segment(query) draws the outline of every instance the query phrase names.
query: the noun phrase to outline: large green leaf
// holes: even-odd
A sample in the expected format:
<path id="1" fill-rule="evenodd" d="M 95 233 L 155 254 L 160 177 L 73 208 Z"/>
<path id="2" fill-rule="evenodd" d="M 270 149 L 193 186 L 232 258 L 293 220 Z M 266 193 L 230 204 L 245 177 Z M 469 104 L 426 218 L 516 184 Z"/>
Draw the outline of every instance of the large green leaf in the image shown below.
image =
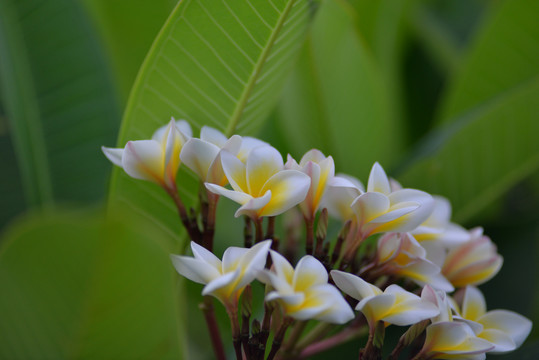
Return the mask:
<path id="1" fill-rule="evenodd" d="M 187 119 L 196 130 L 205 124 L 217 128 L 229 134 L 233 133 L 248 134 L 258 129 L 275 103 L 287 69 L 302 39 L 309 17 L 309 4 L 307 0 L 285 0 L 262 2 L 245 1 L 219 2 L 204 0 L 186 0 L 179 3 L 156 39 L 134 85 L 123 121 L 118 145 L 123 146 L 129 140 L 149 138 L 154 130 L 172 117 Z M 110 195 L 112 201 L 132 208 L 144 217 L 152 219 L 156 225 L 169 230 L 172 237 L 177 237 L 181 228 L 174 208 L 161 189 L 154 185 L 129 178 L 120 168 L 113 173 Z M 194 203 L 198 184 L 187 176 L 180 177 L 183 198 L 188 203 Z"/>
<path id="2" fill-rule="evenodd" d="M 177 2 L 173 0 L 136 1 L 130 0 L 84 0 L 83 2 L 102 37 L 114 70 L 114 75 L 121 93 L 122 100 L 126 101 L 138 71 L 153 41 Z"/>
<path id="3" fill-rule="evenodd" d="M 105 221 L 91 212 L 72 212 L 27 219 L 10 228 L 3 236 L 0 259 L 0 359 L 177 359 L 183 357 L 183 325 L 178 321 L 180 306 L 176 285 L 178 278 L 160 241 L 162 234 L 126 217 L 110 217 Z"/>
<path id="4" fill-rule="evenodd" d="M 56 200 L 81 201 L 94 201 L 104 195 L 108 165 L 102 161 L 96 150 L 100 144 L 111 141 L 118 123 L 118 111 L 113 88 L 100 46 L 87 18 L 78 2 L 67 0 L 46 1 L 38 0 L 0 0 L 0 79 L 1 101 L 9 126 L 9 136 L 14 147 L 27 204 L 41 206 Z M 2 172 L 1 176 L 7 180 L 18 178 L 13 173 Z"/>
<path id="5" fill-rule="evenodd" d="M 539 3 L 532 0 L 503 1 L 491 15 L 478 35 L 463 65 L 448 92 L 441 120 L 444 126 L 425 143 L 416 162 L 400 177 L 407 185 L 422 188 L 428 191 L 448 196 L 453 203 L 457 220 L 466 220 L 482 209 L 517 182 L 539 167 L 539 143 L 537 139 L 539 124 L 537 120 L 539 91 L 539 50 L 539 29 L 534 15 L 539 9 Z"/>
<path id="6" fill-rule="evenodd" d="M 279 119 L 283 134 L 290 146 L 292 153 L 297 156 L 314 147 L 334 156 L 338 170 L 365 177 L 375 160 L 386 164 L 391 159 L 398 140 L 395 119 L 391 114 L 389 96 L 379 67 L 359 35 L 353 18 L 354 12 L 346 3 L 339 1 L 325 1 L 319 9 L 300 58 L 285 88 L 279 108 Z"/>

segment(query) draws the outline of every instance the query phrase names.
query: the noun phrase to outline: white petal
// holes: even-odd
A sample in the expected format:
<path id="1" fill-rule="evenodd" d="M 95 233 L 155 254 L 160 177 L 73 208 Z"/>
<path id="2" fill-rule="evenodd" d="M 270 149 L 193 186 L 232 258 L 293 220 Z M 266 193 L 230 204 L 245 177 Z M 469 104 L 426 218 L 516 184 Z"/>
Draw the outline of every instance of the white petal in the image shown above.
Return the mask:
<path id="1" fill-rule="evenodd" d="M 443 266 L 446 256 L 446 250 L 441 244 L 436 241 L 427 241 L 420 244 L 426 251 L 426 258 L 441 268 Z"/>
<path id="2" fill-rule="evenodd" d="M 373 166 L 370 173 L 368 182 L 367 191 L 370 192 L 378 192 L 387 195 L 391 194 L 391 189 L 389 181 L 387 176 L 385 172 L 377 161 Z"/>
<path id="3" fill-rule="evenodd" d="M 163 185 L 164 177 L 164 154 L 162 145 L 153 140 L 138 140 L 136 141 L 129 141 L 126 145 L 122 158 L 122 166 L 127 174 L 134 178 L 139 179 L 152 181 Z"/>
<path id="4" fill-rule="evenodd" d="M 169 255 L 175 268 L 179 274 L 195 282 L 202 284 L 206 284 L 217 278 L 222 275 L 214 268 L 203 261 L 189 257 L 185 256 L 173 255 Z"/>
<path id="5" fill-rule="evenodd" d="M 368 283 L 359 277 L 348 273 L 336 270 L 332 270 L 330 273 L 337 287 L 345 293 L 358 300 L 368 297 L 370 297 L 382 294 L 382 291 L 374 285 Z"/>
<path id="6" fill-rule="evenodd" d="M 246 168 L 244 164 L 235 156 L 231 153 L 227 151 L 221 151 L 220 156 L 223 170 L 230 184 L 235 191 L 240 191 L 244 193 L 248 193 L 252 195 L 248 190 L 246 179 Z"/>
<path id="7" fill-rule="evenodd" d="M 328 280 L 328 275 L 326 270 L 324 266 L 317 259 L 309 255 L 305 255 L 307 256 L 302 257 L 296 266 L 294 275 L 293 286 L 296 291 L 304 291 L 313 286 L 322 284 L 326 284 Z"/>
<path id="8" fill-rule="evenodd" d="M 223 255 L 222 266 L 222 273 L 226 273 L 234 271 L 239 268 L 241 273 L 244 270 L 240 266 L 240 262 L 242 258 L 247 252 L 250 249 L 244 248 L 234 247 L 230 247 L 225 250 Z"/>
<path id="9" fill-rule="evenodd" d="M 313 296 L 323 299 L 325 303 L 325 310 L 316 315 L 316 319 L 326 322 L 337 324 L 343 324 L 351 320 L 355 317 L 353 310 L 340 293 L 334 286 L 327 284 L 325 285 L 317 286 L 312 292 Z"/>
<path id="10" fill-rule="evenodd" d="M 350 184 L 361 192 L 365 192 L 365 188 L 363 184 L 360 180 L 353 176 L 346 174 L 340 173 L 335 176 L 333 180 L 331 181 L 330 186 L 343 186 L 350 187 L 349 183 Z"/>
<path id="11" fill-rule="evenodd" d="M 384 318 L 395 304 L 396 299 L 395 295 L 391 294 L 382 294 L 377 296 L 369 297 L 365 298 L 358 303 L 355 309 L 362 312 L 368 320 L 370 326 L 374 326 L 373 322 L 378 321 Z"/>
<path id="12" fill-rule="evenodd" d="M 494 349 L 493 349 L 488 352 L 495 353 L 501 353 L 511 351 L 516 349 L 517 347 L 513 340 L 512 340 L 510 336 L 502 331 L 494 329 L 487 329 L 481 333 L 479 337 L 488 341 L 494 345 Z"/>
<path id="13" fill-rule="evenodd" d="M 451 247 L 457 246 L 466 242 L 471 239 L 469 232 L 459 225 L 453 223 L 449 223 L 446 228 L 436 239 L 441 242 L 446 246 Z"/>
<path id="14" fill-rule="evenodd" d="M 259 196 L 265 192 L 263 189 L 264 184 L 276 173 L 284 169 L 284 163 L 281 154 L 276 149 L 271 146 L 264 146 L 262 147 L 258 147 L 251 150 L 246 161 L 246 174 L 249 193 L 254 196 Z"/>
<path id="15" fill-rule="evenodd" d="M 325 159 L 327 158 L 325 156 L 320 150 L 316 149 L 311 149 L 304 154 L 300 162 L 300 166 L 304 166 L 309 162 L 319 163 Z"/>
<path id="16" fill-rule="evenodd" d="M 265 301 L 271 301 L 280 300 L 287 305 L 292 306 L 298 306 L 304 301 L 305 297 L 303 293 L 298 293 L 284 294 L 276 291 L 272 291 L 267 294 L 265 298 Z"/>
<path id="17" fill-rule="evenodd" d="M 102 146 L 101 148 L 106 157 L 111 161 L 114 165 L 122 167 L 122 157 L 124 150 L 125 149 L 119 148 L 110 148 Z"/>
<path id="18" fill-rule="evenodd" d="M 500 330 L 509 335 L 518 347 L 523 343 L 529 334 L 532 328 L 532 322 L 524 316 L 514 312 L 506 310 L 492 310 L 478 320 L 482 323 L 485 329 L 495 329 Z"/>
<path id="19" fill-rule="evenodd" d="M 262 197 L 255 198 L 251 198 L 248 202 L 244 203 L 236 212 L 234 216 L 238 217 L 242 215 L 246 215 L 252 218 L 258 218 L 262 216 L 267 216 L 264 214 L 262 214 L 262 211 L 266 205 L 271 201 L 272 195 L 271 191 L 268 190 Z"/>
<path id="20" fill-rule="evenodd" d="M 327 208 L 330 215 L 337 218 L 342 221 L 346 221 L 355 217 L 351 207 L 352 202 L 361 194 L 360 190 L 352 186 L 351 187 L 341 186 L 329 186 L 326 191 L 325 195 L 323 198 L 321 207 Z M 330 183 L 334 183 L 335 177 Z"/>
<path id="21" fill-rule="evenodd" d="M 185 120 L 176 120 L 175 123 L 177 129 L 179 130 L 183 137 L 185 142 L 186 141 L 192 137 L 192 129 L 188 122 Z"/>
<path id="22" fill-rule="evenodd" d="M 447 350 L 451 350 L 451 354 L 455 351 L 459 351 L 459 347 L 467 338 L 476 337 L 472 330 L 467 324 L 459 322 L 439 322 L 430 325 L 427 327 L 426 332 L 425 347 L 433 351 Z M 485 350 L 490 348 L 493 346 L 486 346 Z M 467 350 L 464 346 L 460 351 Z"/>
<path id="23" fill-rule="evenodd" d="M 300 171 L 302 167 L 298 164 L 296 160 L 289 154 L 287 154 L 287 160 L 284 166 L 285 169 L 292 170 L 296 170 Z"/>
<path id="24" fill-rule="evenodd" d="M 271 285 L 276 291 L 280 296 L 295 294 L 294 290 L 291 285 L 285 279 L 270 271 L 266 270 L 263 270 L 258 272 L 257 276 L 258 280 L 265 284 Z"/>
<path id="25" fill-rule="evenodd" d="M 165 138 L 168 134 L 169 130 L 170 122 L 158 128 L 153 134 L 151 139 L 156 141 L 160 143 L 164 143 L 166 139 Z"/>
<path id="26" fill-rule="evenodd" d="M 250 283 L 255 279 L 257 275 L 265 266 L 269 250 L 273 240 L 266 240 L 257 244 L 250 248 L 240 260 L 239 266 L 242 272 L 240 282 L 236 285 L 239 290 Z"/>
<path id="27" fill-rule="evenodd" d="M 433 210 L 426 222 L 430 224 L 428 225 L 439 227 L 445 227 L 450 221 L 452 209 L 449 200 L 444 197 L 440 196 L 433 196 L 434 201 L 434 205 Z"/>
<path id="28" fill-rule="evenodd" d="M 263 194 L 264 193 L 271 190 L 271 201 L 264 207 L 259 215 L 262 216 L 273 216 L 278 215 L 288 210 L 303 201 L 305 198 L 309 189 L 310 183 L 310 178 L 301 172 L 293 170 L 282 170 L 271 177 L 264 185 L 262 189 Z"/>
<path id="29" fill-rule="evenodd" d="M 429 217 L 432 212 L 434 204 L 434 201 L 428 193 L 422 191 L 411 189 L 403 189 L 390 194 L 388 197 L 392 208 L 397 204 L 402 203 L 416 203 L 420 205 L 416 210 L 403 217 L 403 219 L 407 224 L 401 231 L 410 231 L 414 229 L 424 222 Z"/>
<path id="30" fill-rule="evenodd" d="M 413 206 L 409 206 L 393 210 L 386 213 L 371 220 L 370 222 L 373 223 L 386 223 L 392 221 L 401 217 L 415 210 L 419 207 L 419 205 L 415 205 Z M 390 231 L 394 231 L 396 230 L 392 230 Z"/>
<path id="31" fill-rule="evenodd" d="M 386 213 L 390 207 L 390 203 L 388 197 L 383 194 L 376 192 L 369 192 L 362 194 L 355 199 L 351 205 L 351 207 L 361 223 L 367 223 L 372 220 Z"/>
<path id="32" fill-rule="evenodd" d="M 233 289 L 228 287 L 235 283 L 237 279 L 240 275 L 240 271 L 239 269 L 235 271 L 225 274 L 213 280 L 206 285 L 202 291 L 202 295 L 220 295 L 218 290 L 223 290 L 226 296 L 230 296 Z M 225 298 L 221 300 L 226 300 Z"/>
<path id="33" fill-rule="evenodd" d="M 269 146 L 269 144 L 261 140 L 251 137 L 246 136 L 242 138 L 242 143 L 237 156 L 243 162 L 245 162 L 251 150 L 258 147 L 265 146 Z"/>
<path id="34" fill-rule="evenodd" d="M 475 287 L 471 286 L 467 286 L 464 291 L 464 295 L 462 300 L 461 311 L 462 316 L 467 319 L 471 320 L 476 321 L 482 316 L 486 313 L 486 302 L 484 297 L 480 290 Z"/>
<path id="35" fill-rule="evenodd" d="M 218 130 L 208 126 L 204 126 L 201 128 L 200 135 L 200 139 L 207 142 L 211 143 L 215 145 L 219 148 L 223 147 L 227 140 L 227 138 L 223 133 Z"/>
<path id="36" fill-rule="evenodd" d="M 219 148 L 211 143 L 194 138 L 191 138 L 183 147 L 180 154 L 181 161 L 190 169 L 197 174 L 197 175 L 202 181 L 206 181 L 209 168 L 219 152 Z"/>
<path id="37" fill-rule="evenodd" d="M 191 243 L 191 247 L 194 257 L 199 260 L 206 262 L 209 265 L 213 267 L 220 272 L 222 268 L 222 263 L 220 259 L 216 257 L 213 253 L 201 246 L 192 241 Z"/>
<path id="38" fill-rule="evenodd" d="M 270 252 L 273 264 L 273 267 L 278 277 L 284 279 L 288 284 L 292 285 L 294 276 L 294 269 L 285 257 L 275 251 L 271 250 Z"/>
<path id="39" fill-rule="evenodd" d="M 253 198 L 249 195 L 241 192 L 229 190 L 221 186 L 209 183 L 205 183 L 206 188 L 210 191 L 216 194 L 224 196 L 242 205 L 247 203 Z"/>

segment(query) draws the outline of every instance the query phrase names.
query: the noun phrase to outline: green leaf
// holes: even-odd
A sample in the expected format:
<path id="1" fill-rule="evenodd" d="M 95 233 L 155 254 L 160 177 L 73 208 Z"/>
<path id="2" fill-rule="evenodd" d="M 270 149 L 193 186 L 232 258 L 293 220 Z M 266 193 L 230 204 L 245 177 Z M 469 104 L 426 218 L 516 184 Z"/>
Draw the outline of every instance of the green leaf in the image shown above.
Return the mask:
<path id="1" fill-rule="evenodd" d="M 84 0 L 85 6 L 104 42 L 107 50 L 107 54 L 111 61 L 118 86 L 121 91 L 122 102 L 126 101 L 138 71 L 156 36 L 177 2 L 172 0 L 135 1 L 129 0 Z"/>
<path id="2" fill-rule="evenodd" d="M 180 2 L 169 18 L 154 43 L 137 78 L 126 109 L 118 144 L 123 147 L 128 140 L 149 138 L 158 127 L 168 122 L 171 116 L 188 120 L 195 130 L 206 124 L 228 133 L 252 134 L 259 128 L 276 101 L 286 73 L 303 37 L 309 17 L 309 4 L 307 0 L 276 0 L 265 2 L 242 1 L 234 2 L 217 2 L 206 0 L 186 0 Z M 149 218 L 163 228 L 169 229 L 171 236 L 177 238 L 181 228 L 174 208 L 161 189 L 154 185 L 129 178 L 121 169 L 116 169 L 113 174 L 110 192 L 110 200 L 132 208 L 143 216 Z M 196 202 L 197 183 L 184 173 L 180 180 L 182 197 L 189 205 Z"/>
<path id="3" fill-rule="evenodd" d="M 163 236 L 156 230 L 124 217 L 109 216 L 106 222 L 91 212 L 72 212 L 29 218 L 11 227 L 3 236 L 0 251 L 0 343 L 0 359 L 177 359 L 183 357 L 183 325 L 178 321 L 180 306 L 176 284 L 178 278 L 170 262 L 168 253 L 157 240 Z"/>
<path id="4" fill-rule="evenodd" d="M 425 142 L 412 166 L 405 171 L 401 178 L 406 185 L 420 188 L 449 197 L 454 207 L 456 220 L 467 220 L 505 192 L 517 182 L 533 172 L 539 165 L 539 143 L 537 139 L 539 124 L 537 120 L 539 91 L 539 73 L 536 65 L 539 61 L 539 31 L 534 14 L 539 10 L 539 3 L 527 0 L 504 1 L 490 17 L 478 35 L 463 65 L 448 92 L 441 120 L 444 125 Z"/>
<path id="5" fill-rule="evenodd" d="M 27 205 L 44 206 L 54 201 L 94 201 L 104 195 L 108 165 L 98 156 L 98 145 L 111 140 L 117 127 L 118 110 L 115 100 L 115 94 L 99 43 L 79 3 L 69 0 L 46 1 L 30 0 L 26 1 L 0 0 L 0 79 L 1 101 L 9 126 L 9 135 L 14 147 Z M 12 173 L 2 172 L 2 177 L 15 179 Z"/>
<path id="6" fill-rule="evenodd" d="M 300 156 L 306 151 L 314 147 L 335 157 L 337 171 L 346 171 L 356 176 L 365 177 L 375 160 L 387 165 L 393 157 L 393 151 L 398 145 L 398 133 L 395 121 L 389 109 L 389 95 L 385 86 L 380 68 L 358 34 L 353 17 L 354 12 L 346 3 L 339 1 L 325 1 L 319 9 L 300 58 L 285 88 L 279 107 L 280 126 L 294 156 Z"/>

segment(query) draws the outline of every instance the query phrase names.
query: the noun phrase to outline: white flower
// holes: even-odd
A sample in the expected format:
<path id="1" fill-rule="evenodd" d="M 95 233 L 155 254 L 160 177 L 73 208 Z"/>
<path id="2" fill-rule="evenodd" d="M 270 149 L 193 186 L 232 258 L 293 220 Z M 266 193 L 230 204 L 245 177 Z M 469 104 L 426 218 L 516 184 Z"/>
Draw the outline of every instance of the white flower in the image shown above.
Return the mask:
<path id="1" fill-rule="evenodd" d="M 171 255 L 172 263 L 179 274 L 195 282 L 206 285 L 201 293 L 204 295 L 211 295 L 217 298 L 226 306 L 235 305 L 244 288 L 255 279 L 258 272 L 264 268 L 269 249 L 271 245 L 271 240 L 266 240 L 255 245 L 250 249 L 234 247 L 230 247 L 224 252 L 222 261 L 218 259 L 215 255 L 198 244 L 191 242 L 191 246 L 194 257 L 175 255 Z"/>
<path id="2" fill-rule="evenodd" d="M 479 289 L 468 285 L 466 288 L 460 290 L 455 297 L 460 306 L 460 314 L 463 319 L 475 322 L 481 325 L 481 329 L 477 334 L 478 337 L 488 341 L 496 347 L 488 352 L 498 353 L 512 351 L 521 345 L 530 333 L 532 326 L 532 322 L 521 315 L 511 311 L 505 310 L 498 310 L 486 311 L 486 303 L 483 295 Z"/>
<path id="3" fill-rule="evenodd" d="M 326 191 L 326 195 L 322 200 L 322 207 L 327 208 L 330 215 L 344 222 L 351 220 L 355 220 L 355 215 L 351 207 L 352 204 L 355 199 L 364 192 L 363 184 L 357 179 L 348 175 L 343 174 L 339 174 L 329 181 L 329 185 Z"/>
<path id="4" fill-rule="evenodd" d="M 176 189 L 175 181 L 177 172 L 180 165 L 180 159 L 179 155 L 183 145 L 188 141 L 192 134 L 189 124 L 184 120 L 175 121 L 172 119 L 169 124 L 158 129 L 153 135 L 151 140 L 143 140 L 129 141 L 124 148 L 112 148 L 102 147 L 102 150 L 109 160 L 116 165 L 122 167 L 127 174 L 133 178 L 151 181 L 169 189 Z"/>
<path id="5" fill-rule="evenodd" d="M 226 151 L 221 151 L 221 160 L 224 172 L 233 190 L 229 190 L 216 184 L 206 183 L 206 187 L 212 192 L 226 197 L 242 205 L 234 216 L 247 215 L 255 219 L 265 216 L 273 216 L 281 214 L 304 200 L 310 185 L 310 178 L 298 170 L 284 170 L 284 164 L 281 156 L 277 150 L 270 146 L 260 146 L 254 148 L 248 153 L 245 164 L 234 155 Z"/>
<path id="6" fill-rule="evenodd" d="M 483 235 L 483 228 L 478 228 L 471 231 L 471 239 L 457 247 L 450 249 L 442 267 L 442 272 L 447 279 L 456 287 L 462 287 L 468 285 L 479 285 L 487 281 L 497 274 L 501 267 L 503 262 L 502 256 L 497 253 L 497 248 L 489 237 Z"/>
<path id="7" fill-rule="evenodd" d="M 413 189 L 403 189 L 392 192 L 389 180 L 382 167 L 376 162 L 371 171 L 366 192 L 358 196 L 351 205 L 354 212 L 357 217 L 361 237 L 365 238 L 371 234 L 390 231 L 397 232 L 404 232 L 413 230 L 426 220 L 430 215 L 434 206 L 434 202 L 431 196 L 425 192 Z"/>
<path id="8" fill-rule="evenodd" d="M 312 149 L 303 156 L 299 164 L 289 155 L 285 168 L 294 170 L 298 170 L 309 176 L 311 180 L 311 184 L 309 190 L 305 199 L 299 206 L 304 216 L 309 219 L 313 219 L 319 207 L 325 192 L 334 176 L 334 162 L 331 156 L 325 157 L 323 153 L 316 149 Z"/>
<path id="9" fill-rule="evenodd" d="M 368 283 L 359 277 L 348 273 L 336 270 L 332 270 L 331 275 L 336 284 L 341 290 L 355 299 L 360 300 L 355 309 L 361 311 L 366 317 L 372 332 L 377 321 L 382 321 L 401 326 L 411 325 L 423 320 L 431 318 L 439 314 L 439 309 L 432 303 L 413 294 L 394 284 L 389 286 L 383 291 L 374 285 Z"/>
<path id="10" fill-rule="evenodd" d="M 436 241 L 444 245 L 449 247 L 461 244 L 469 240 L 470 239 L 470 235 L 465 229 L 458 225 L 450 222 L 451 214 L 451 207 L 450 203 L 446 198 L 439 196 L 433 196 L 434 202 L 434 207 L 430 216 L 417 228 L 411 231 L 411 233 L 419 242 L 428 241 Z"/>
<path id="11" fill-rule="evenodd" d="M 332 285 L 328 283 L 328 275 L 323 265 L 316 259 L 309 255 L 303 257 L 298 263 L 295 270 L 287 260 L 277 252 L 270 251 L 273 262 L 273 266 L 271 271 L 266 270 L 260 273 L 258 277 L 263 283 L 270 284 L 275 289 L 267 294 L 266 301 L 276 301 L 281 305 L 285 315 L 301 320 L 315 319 L 332 323 L 343 324 L 354 318 L 353 311 L 337 289 Z"/>
<path id="12" fill-rule="evenodd" d="M 450 292 L 454 290 L 453 286 L 441 273 L 440 267 L 426 258 L 427 253 L 424 249 L 410 233 L 387 233 L 378 240 L 378 248 L 377 255 L 378 263 L 382 265 L 385 273 L 398 275 L 412 280 L 421 286 L 428 284 L 435 288 Z"/>

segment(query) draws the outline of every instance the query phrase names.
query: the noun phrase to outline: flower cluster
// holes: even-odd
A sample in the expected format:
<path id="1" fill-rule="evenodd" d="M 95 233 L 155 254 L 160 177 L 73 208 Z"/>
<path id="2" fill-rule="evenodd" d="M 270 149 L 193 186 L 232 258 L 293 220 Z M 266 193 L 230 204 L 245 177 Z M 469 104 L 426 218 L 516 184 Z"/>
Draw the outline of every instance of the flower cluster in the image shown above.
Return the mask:
<path id="1" fill-rule="evenodd" d="M 179 274 L 204 286 L 204 312 L 217 359 L 224 359 L 224 351 L 213 313 L 211 297 L 217 298 L 225 307 L 230 317 L 235 354 L 238 359 L 304 358 L 368 331 L 369 338 L 360 351 L 360 359 L 380 359 L 385 329 L 388 325 L 409 326 L 388 358 L 397 360 L 403 349 L 410 346 L 410 356 L 416 359 L 482 359 L 486 353 L 510 352 L 521 345 L 531 330 L 531 322 L 521 315 L 505 310 L 487 311 L 485 299 L 477 286 L 489 280 L 500 270 L 503 260 L 492 241 L 479 228 L 468 230 L 451 222 L 451 206 L 447 199 L 414 189 L 407 189 L 388 177 L 379 163 L 373 164 L 366 187 L 351 175 L 336 174 L 333 158 L 315 149 L 308 151 L 298 162 L 289 155 L 286 164 L 277 149 L 258 139 L 234 135 L 229 138 L 214 128 L 202 127 L 199 138 L 194 138 L 187 122 L 172 119 L 169 124 L 157 130 L 151 140 L 129 141 L 123 149 L 103 148 L 105 155 L 133 178 L 151 181 L 162 187 L 173 199 L 190 237 L 193 256 L 171 255 L 172 263 Z M 212 253 L 217 200 L 222 196 L 240 204 L 234 216 L 245 218 L 245 247 L 228 247 L 221 259 Z M 177 192 L 176 174 L 182 163 L 204 183 L 206 194 L 201 199 L 200 212 L 188 214 Z M 282 241 L 275 234 L 275 217 L 291 210 L 298 207 L 305 224 L 304 253 L 300 248 L 298 221 L 290 221 Z M 256 279 L 265 287 L 262 322 L 255 318 L 252 288 Z M 342 227 L 335 240 L 328 236 L 329 217 L 335 218 Z M 272 330 L 274 334 L 272 348 L 266 352 L 266 343 Z M 322 325 L 311 327 L 311 320 L 318 320 Z M 286 331 L 291 325 L 293 331 L 286 337 Z"/>

